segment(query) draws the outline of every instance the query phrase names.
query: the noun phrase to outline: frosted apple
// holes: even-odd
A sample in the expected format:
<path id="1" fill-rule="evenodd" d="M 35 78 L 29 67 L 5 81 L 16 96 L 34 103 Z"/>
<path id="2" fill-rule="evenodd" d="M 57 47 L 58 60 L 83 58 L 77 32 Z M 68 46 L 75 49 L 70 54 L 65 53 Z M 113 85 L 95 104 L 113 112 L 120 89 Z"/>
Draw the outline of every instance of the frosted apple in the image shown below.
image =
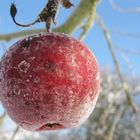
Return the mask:
<path id="1" fill-rule="evenodd" d="M 65 128 L 74 127 L 79 125 L 83 123 L 89 116 L 92 112 L 95 106 L 98 97 L 100 86 L 100 75 L 98 66 L 95 57 L 86 46 L 79 41 L 64 34 L 56 33 L 44 33 L 28 37 L 19 41 L 12 46 L 1 59 L 0 68 L 0 99 L 5 109 L 13 121 L 25 129 L 30 130 L 36 131 L 47 130 L 53 130 Z"/>

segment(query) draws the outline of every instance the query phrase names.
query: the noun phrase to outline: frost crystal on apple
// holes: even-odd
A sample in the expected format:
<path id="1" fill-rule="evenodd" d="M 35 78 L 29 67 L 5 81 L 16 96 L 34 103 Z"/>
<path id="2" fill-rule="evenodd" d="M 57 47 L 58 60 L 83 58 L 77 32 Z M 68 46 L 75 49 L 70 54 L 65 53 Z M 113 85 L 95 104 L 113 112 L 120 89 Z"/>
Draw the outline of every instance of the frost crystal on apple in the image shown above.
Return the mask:
<path id="1" fill-rule="evenodd" d="M 20 71 L 26 73 L 28 69 L 30 66 L 30 64 L 24 60 L 22 61 L 18 64 L 18 69 L 19 67 Z"/>

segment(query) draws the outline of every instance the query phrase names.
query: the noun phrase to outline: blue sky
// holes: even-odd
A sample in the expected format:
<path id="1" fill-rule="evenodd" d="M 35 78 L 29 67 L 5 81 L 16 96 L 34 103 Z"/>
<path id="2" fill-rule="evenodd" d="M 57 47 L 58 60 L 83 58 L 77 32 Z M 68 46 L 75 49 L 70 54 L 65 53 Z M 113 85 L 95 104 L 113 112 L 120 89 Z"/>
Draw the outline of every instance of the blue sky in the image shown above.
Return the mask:
<path id="1" fill-rule="evenodd" d="M 140 21 L 140 13 L 118 13 L 117 11 L 113 10 L 108 1 L 109 0 L 102 0 L 102 2 L 98 5 L 97 9 L 97 13 L 101 16 L 105 23 L 108 28 L 112 30 L 116 30 L 124 32 L 128 32 L 136 34 L 140 34 L 140 27 L 139 29 Z M 95 22 L 94 26 L 85 38 L 84 43 L 93 51 L 96 56 L 100 66 L 100 68 L 104 68 L 107 64 L 112 69 L 114 69 L 114 67 L 110 53 L 108 50 L 106 42 L 102 32 L 96 22 Z M 18 12 L 16 19 L 21 22 L 24 23 L 29 23 L 33 21 L 41 10 L 42 10 L 44 3 L 45 5 L 46 0 L 41 0 L 37 1 L 31 0 L 26 1 L 24 0 L 14 0 L 17 6 Z M 16 26 L 13 22 L 10 16 L 9 11 L 10 6 L 11 2 L 14 2 L 11 0 L 2 0 L 4 1 L 0 1 L 0 34 L 9 33 L 34 28 L 42 28 L 45 26 L 42 24 L 37 24 L 29 28 L 24 28 Z M 121 55 L 117 48 L 120 47 L 126 49 L 139 49 L 140 45 L 140 38 L 128 37 L 117 34 L 113 32 L 111 32 L 112 41 L 116 51 L 117 57 L 121 65 L 121 69 L 122 69 L 124 73 L 129 73 L 129 71 L 125 61 L 124 60 Z M 140 56 L 131 54 L 125 53 L 125 56 L 128 57 L 131 64 L 137 76 L 140 76 Z M 115 0 L 116 3 L 123 8 L 140 7 L 140 1 L 138 0 Z M 61 9 L 57 19 L 59 21 L 58 22 L 57 26 L 63 23 L 71 13 L 74 9 L 74 7 L 66 11 L 64 8 Z M 17 40 L 13 40 L 9 42 L 0 41 L 0 57 L 2 56 L 4 52 L 4 48 L 7 47 L 7 48 Z M 76 38 L 78 38 L 80 31 L 81 30 L 78 30 L 72 35 Z M 80 0 L 71 0 L 74 4 L 76 6 Z"/>

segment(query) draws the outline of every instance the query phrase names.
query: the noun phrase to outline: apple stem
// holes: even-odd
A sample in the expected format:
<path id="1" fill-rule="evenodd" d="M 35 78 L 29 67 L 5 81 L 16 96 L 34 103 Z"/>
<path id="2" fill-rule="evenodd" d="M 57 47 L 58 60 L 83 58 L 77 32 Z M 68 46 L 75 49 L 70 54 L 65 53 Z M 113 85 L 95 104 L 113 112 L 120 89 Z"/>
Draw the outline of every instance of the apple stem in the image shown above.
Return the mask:
<path id="1" fill-rule="evenodd" d="M 74 5 L 69 1 L 71 0 L 48 0 L 47 4 L 45 6 L 38 16 L 37 15 L 37 19 L 31 23 L 29 24 L 21 24 L 16 21 L 15 17 L 17 13 L 17 9 L 15 3 L 12 3 L 10 9 L 10 13 L 14 23 L 19 26 L 26 27 L 28 27 L 35 24 L 39 22 L 45 22 L 46 26 L 47 33 L 48 32 L 52 31 L 51 30 L 51 23 L 52 21 L 55 25 L 56 23 L 56 15 L 59 8 L 60 3 L 61 4 L 64 6 L 62 7 L 69 8 Z"/>

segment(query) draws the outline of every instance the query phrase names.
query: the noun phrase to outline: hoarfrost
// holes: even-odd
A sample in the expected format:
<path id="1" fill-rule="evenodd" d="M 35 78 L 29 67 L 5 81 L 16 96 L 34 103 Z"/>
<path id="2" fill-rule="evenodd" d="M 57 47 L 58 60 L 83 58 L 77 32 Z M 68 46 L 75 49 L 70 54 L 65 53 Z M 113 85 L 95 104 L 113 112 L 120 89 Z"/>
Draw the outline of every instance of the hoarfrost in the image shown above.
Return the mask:
<path id="1" fill-rule="evenodd" d="M 27 72 L 29 67 L 30 67 L 30 64 L 26 61 L 25 60 L 21 61 L 18 65 L 18 69 L 19 67 L 20 71 L 26 73 Z"/>
<path id="2" fill-rule="evenodd" d="M 28 79 L 25 81 L 30 82 L 30 80 Z"/>
<path id="3" fill-rule="evenodd" d="M 100 75 L 101 74 L 97 73 L 95 80 L 99 81 L 100 79 Z"/>
<path id="4" fill-rule="evenodd" d="M 29 57 L 28 59 L 30 63 L 31 62 L 35 59 L 34 55 L 33 57 Z"/>
<path id="5" fill-rule="evenodd" d="M 14 95 L 20 95 L 20 91 L 21 93 L 19 86 L 18 85 L 14 85 L 13 89 Z"/>

